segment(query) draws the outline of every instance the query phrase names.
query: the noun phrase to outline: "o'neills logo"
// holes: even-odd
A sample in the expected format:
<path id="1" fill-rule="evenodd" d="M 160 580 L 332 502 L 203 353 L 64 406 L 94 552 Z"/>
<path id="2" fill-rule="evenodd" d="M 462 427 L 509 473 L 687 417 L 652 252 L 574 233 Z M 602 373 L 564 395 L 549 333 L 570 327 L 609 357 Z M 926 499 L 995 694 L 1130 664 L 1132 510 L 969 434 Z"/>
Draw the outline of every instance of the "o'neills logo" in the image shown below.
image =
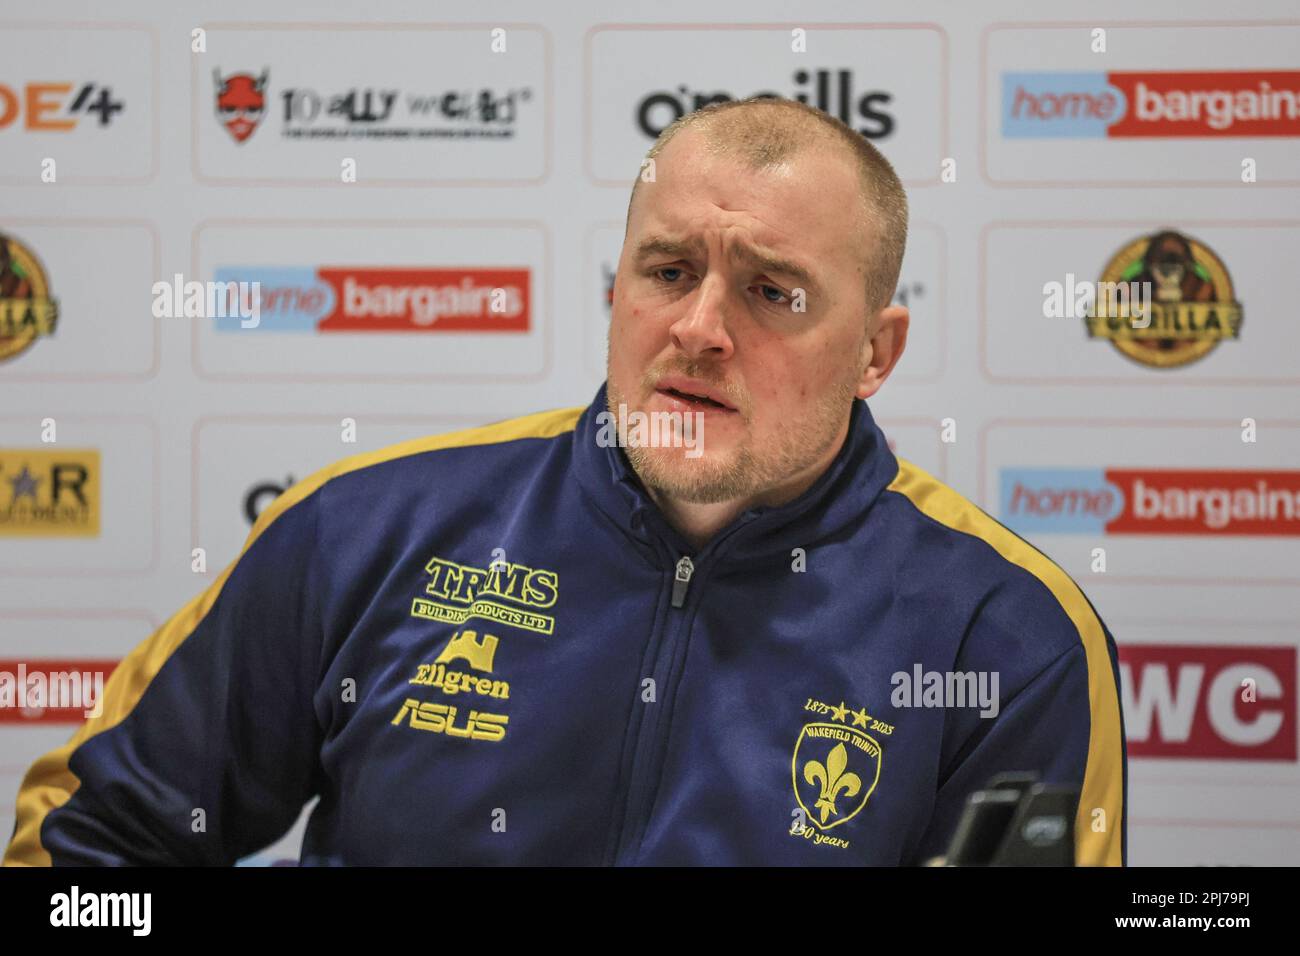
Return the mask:
<path id="1" fill-rule="evenodd" d="M 32 346 L 38 338 L 51 335 L 54 331 L 58 315 L 56 301 L 52 298 L 46 273 L 32 251 L 16 239 L 0 234 L 0 361 L 16 357 Z"/>
<path id="2" fill-rule="evenodd" d="M 258 284 L 259 323 L 253 326 L 219 314 L 214 323 L 218 331 L 239 331 L 254 328 L 263 332 L 527 332 L 530 327 L 530 271 L 524 268 L 281 267 L 223 266 L 213 271 L 216 282 Z"/>
<path id="3" fill-rule="evenodd" d="M 554 629 L 554 617 L 528 609 L 544 610 L 553 607 L 558 597 L 558 576 L 556 572 L 498 560 L 485 568 L 463 565 L 434 556 L 424 570 L 431 576 L 424 589 L 429 598 L 416 597 L 410 615 L 459 626 L 471 618 L 478 618 L 550 635 Z"/>
<path id="4" fill-rule="evenodd" d="M 1004 469 L 1001 473 L 1001 521 L 1020 533 L 1062 533 L 1175 535 L 1300 536 L 1300 471 L 1181 470 L 1177 469 Z"/>
<path id="5" fill-rule="evenodd" d="M 1174 230 L 1166 230 L 1132 241 L 1113 256 L 1103 270 L 1101 283 L 1136 283 L 1140 289 L 1148 282 L 1152 291 L 1151 301 L 1135 310 L 1130 302 L 1100 299 L 1085 321 L 1089 337 L 1108 339 L 1120 353 L 1144 365 L 1161 368 L 1181 367 L 1206 356 L 1221 340 L 1238 338 L 1243 317 L 1241 304 L 1235 300 L 1232 282 L 1224 263 L 1204 244 Z"/>

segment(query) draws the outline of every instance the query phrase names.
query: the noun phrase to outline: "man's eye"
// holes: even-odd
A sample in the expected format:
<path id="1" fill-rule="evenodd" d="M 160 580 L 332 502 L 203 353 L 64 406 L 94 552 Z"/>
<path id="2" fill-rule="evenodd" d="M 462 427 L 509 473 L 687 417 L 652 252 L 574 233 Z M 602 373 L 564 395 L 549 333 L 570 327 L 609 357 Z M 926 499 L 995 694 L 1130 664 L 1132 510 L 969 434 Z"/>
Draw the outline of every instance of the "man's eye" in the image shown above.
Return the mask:
<path id="1" fill-rule="evenodd" d="M 680 274 L 684 270 L 674 267 L 665 267 L 655 270 L 654 275 L 669 284 L 674 284 L 679 276 L 668 276 L 667 273 L 673 273 Z"/>
<path id="2" fill-rule="evenodd" d="M 780 290 L 772 286 L 763 284 L 758 286 L 765 300 L 773 304 L 783 304 L 783 300 L 787 298 Z M 775 293 L 774 297 L 768 293 Z"/>

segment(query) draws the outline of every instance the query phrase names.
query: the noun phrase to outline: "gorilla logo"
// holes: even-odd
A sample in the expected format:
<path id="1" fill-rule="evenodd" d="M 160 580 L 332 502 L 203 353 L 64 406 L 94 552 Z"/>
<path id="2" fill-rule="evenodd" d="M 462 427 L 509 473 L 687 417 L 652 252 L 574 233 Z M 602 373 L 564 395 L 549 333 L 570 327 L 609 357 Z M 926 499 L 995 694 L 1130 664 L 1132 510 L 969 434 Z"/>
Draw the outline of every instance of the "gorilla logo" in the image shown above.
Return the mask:
<path id="1" fill-rule="evenodd" d="M 1242 317 L 1241 305 L 1234 298 L 1232 282 L 1222 261 L 1206 245 L 1177 231 L 1165 229 L 1129 243 L 1113 256 L 1102 272 L 1101 282 L 1141 283 L 1143 288 L 1150 290 L 1150 323 L 1140 326 L 1126 317 L 1097 312 L 1086 318 L 1089 337 L 1109 339 L 1120 353 L 1150 368 L 1179 368 L 1206 356 L 1224 339 L 1238 339 Z"/>
<path id="2" fill-rule="evenodd" d="M 51 296 L 46 272 L 31 250 L 16 240 L 0 233 L 0 361 L 13 358 L 30 348 L 37 338 L 53 334 L 58 316 L 56 301 Z"/>
<path id="3" fill-rule="evenodd" d="M 1142 259 L 1143 270 L 1135 277 L 1135 281 L 1154 283 L 1155 301 L 1165 303 L 1216 301 L 1213 285 L 1203 277 L 1205 271 L 1199 269 L 1193 257 L 1191 246 L 1186 238 L 1174 231 L 1164 231 L 1152 237 Z"/>

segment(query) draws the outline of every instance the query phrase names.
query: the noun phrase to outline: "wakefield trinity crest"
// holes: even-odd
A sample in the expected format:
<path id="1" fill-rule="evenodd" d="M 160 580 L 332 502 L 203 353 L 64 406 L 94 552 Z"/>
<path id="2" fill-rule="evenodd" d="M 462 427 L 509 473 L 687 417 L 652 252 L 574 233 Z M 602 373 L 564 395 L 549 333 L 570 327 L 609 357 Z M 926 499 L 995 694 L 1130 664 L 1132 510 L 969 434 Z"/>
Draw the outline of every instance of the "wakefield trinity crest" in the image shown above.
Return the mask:
<path id="1" fill-rule="evenodd" d="M 864 710 L 852 711 L 842 703 L 837 707 L 810 700 L 805 709 L 825 712 L 830 720 L 805 723 L 795 744 L 792 762 L 793 789 L 801 815 L 797 810 L 790 833 L 816 842 L 848 847 L 849 841 L 830 832 L 836 827 L 849 821 L 863 809 L 879 781 L 882 753 L 880 745 L 866 730 L 887 734 L 894 728 L 870 717 Z"/>

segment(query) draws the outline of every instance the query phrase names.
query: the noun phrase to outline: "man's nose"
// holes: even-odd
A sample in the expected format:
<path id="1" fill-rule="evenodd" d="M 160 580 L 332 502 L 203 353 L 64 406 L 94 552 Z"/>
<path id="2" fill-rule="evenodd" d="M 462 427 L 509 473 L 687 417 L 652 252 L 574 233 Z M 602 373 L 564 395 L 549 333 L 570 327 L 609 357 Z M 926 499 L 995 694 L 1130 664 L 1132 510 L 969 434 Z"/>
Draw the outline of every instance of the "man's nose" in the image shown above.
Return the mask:
<path id="1" fill-rule="evenodd" d="M 706 355 L 715 360 L 729 358 L 735 349 L 727 329 L 727 316 L 732 304 L 729 300 L 730 293 L 723 275 L 715 275 L 704 277 L 692 298 L 688 311 L 670 327 L 670 338 L 674 345 L 692 358 Z"/>

